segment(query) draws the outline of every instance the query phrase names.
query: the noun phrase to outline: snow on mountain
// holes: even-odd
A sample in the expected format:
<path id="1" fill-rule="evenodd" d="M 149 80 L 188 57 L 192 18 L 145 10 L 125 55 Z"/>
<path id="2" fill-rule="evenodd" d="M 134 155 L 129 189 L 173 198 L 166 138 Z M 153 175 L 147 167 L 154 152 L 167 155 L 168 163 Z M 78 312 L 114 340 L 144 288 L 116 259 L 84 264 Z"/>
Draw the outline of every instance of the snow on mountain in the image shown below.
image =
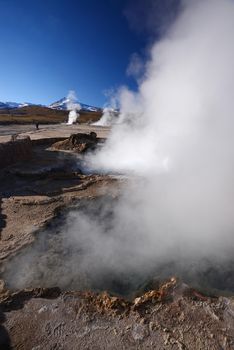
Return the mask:
<path id="1" fill-rule="evenodd" d="M 63 98 L 49 105 L 48 107 L 54 109 L 66 110 L 67 108 L 67 104 L 71 101 L 67 98 Z"/>
<path id="2" fill-rule="evenodd" d="M 11 102 L 0 102 L 0 109 L 5 109 L 18 108 L 20 104 L 19 103 Z"/>
<path id="3" fill-rule="evenodd" d="M 47 107 L 52 109 L 63 110 L 67 110 L 70 109 L 66 107 L 70 104 L 76 105 L 74 104 L 76 104 L 80 106 L 82 111 L 88 111 L 95 112 L 100 110 L 100 108 L 81 103 L 82 102 L 74 101 L 73 101 L 67 97 L 65 97 L 61 99 L 47 106 L 46 106 L 39 104 L 26 103 L 8 102 L 0 102 L 0 110 L 3 109 L 9 109 L 20 108 L 28 106 L 42 106 Z"/>
<path id="4" fill-rule="evenodd" d="M 68 98 L 69 97 L 65 97 L 49 105 L 48 107 L 53 109 L 66 110 L 68 109 L 67 106 L 70 103 L 75 104 L 73 103 L 75 102 Z M 95 112 L 100 110 L 100 108 L 96 107 L 81 103 L 82 102 L 75 101 L 78 105 L 80 105 L 81 109 L 81 110 L 86 111 L 91 111 Z"/>
<path id="5" fill-rule="evenodd" d="M 19 108 L 27 106 L 31 106 L 34 104 L 28 103 L 22 103 L 12 102 L 6 101 L 8 102 L 0 102 L 0 109 L 10 109 Z"/>

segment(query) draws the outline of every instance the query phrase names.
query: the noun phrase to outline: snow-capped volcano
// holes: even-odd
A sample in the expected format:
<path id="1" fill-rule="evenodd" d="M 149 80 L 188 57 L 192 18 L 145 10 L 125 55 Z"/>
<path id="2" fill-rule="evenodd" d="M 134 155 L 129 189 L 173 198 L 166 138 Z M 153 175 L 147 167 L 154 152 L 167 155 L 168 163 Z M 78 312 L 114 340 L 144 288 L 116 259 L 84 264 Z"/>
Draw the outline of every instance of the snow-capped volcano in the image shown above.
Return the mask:
<path id="1" fill-rule="evenodd" d="M 72 101 L 69 97 L 65 97 L 49 105 L 48 107 L 54 109 L 65 110 L 69 109 L 66 107 L 71 103 L 75 104 L 74 103 L 73 99 Z M 81 110 L 87 111 L 91 111 L 95 112 L 100 110 L 100 108 L 96 107 L 81 103 L 81 102 L 76 101 L 74 102 L 81 107 Z"/>

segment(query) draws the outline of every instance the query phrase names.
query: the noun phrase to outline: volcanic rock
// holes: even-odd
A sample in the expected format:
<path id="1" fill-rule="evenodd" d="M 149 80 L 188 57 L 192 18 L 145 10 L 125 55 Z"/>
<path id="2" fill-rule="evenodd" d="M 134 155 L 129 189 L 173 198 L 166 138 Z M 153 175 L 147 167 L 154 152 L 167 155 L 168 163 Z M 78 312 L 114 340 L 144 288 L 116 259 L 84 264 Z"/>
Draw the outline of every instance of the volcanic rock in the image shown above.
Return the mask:
<path id="1" fill-rule="evenodd" d="M 94 132 L 90 132 L 90 134 L 81 133 L 73 134 L 67 139 L 66 140 L 57 142 L 52 145 L 52 149 L 53 148 L 57 150 L 71 150 L 80 153 L 86 152 L 86 151 L 95 149 L 97 145 L 98 140 L 97 138 L 97 134 Z"/>

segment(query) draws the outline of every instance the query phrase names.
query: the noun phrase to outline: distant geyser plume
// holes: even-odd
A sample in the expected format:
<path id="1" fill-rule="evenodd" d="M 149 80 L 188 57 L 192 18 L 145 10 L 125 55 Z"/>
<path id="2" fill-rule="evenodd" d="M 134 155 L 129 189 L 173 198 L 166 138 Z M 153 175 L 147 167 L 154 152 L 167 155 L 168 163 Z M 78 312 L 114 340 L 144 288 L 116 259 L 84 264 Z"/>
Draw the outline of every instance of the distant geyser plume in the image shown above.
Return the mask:
<path id="1" fill-rule="evenodd" d="M 118 101 L 116 97 L 113 93 L 113 90 L 109 90 L 111 91 L 107 91 L 105 95 L 110 99 L 108 106 L 106 106 L 104 107 L 102 117 L 97 122 L 93 123 L 93 125 L 100 126 L 110 126 L 117 122 L 118 122 L 118 117 L 117 119 L 118 113 L 117 109 Z"/>
<path id="2" fill-rule="evenodd" d="M 93 125 L 98 126 L 111 126 L 117 120 L 116 115 L 117 113 L 114 108 L 109 107 L 105 107 L 103 110 L 103 113 L 101 118 L 97 122 L 93 123 Z"/>
<path id="3" fill-rule="evenodd" d="M 66 106 L 68 111 L 70 111 L 68 116 L 68 120 L 67 124 L 70 125 L 74 124 L 77 120 L 79 118 L 79 114 L 78 112 L 81 108 L 80 104 L 76 102 L 78 101 L 77 100 L 76 95 L 74 91 L 69 91 L 67 98 Z"/>

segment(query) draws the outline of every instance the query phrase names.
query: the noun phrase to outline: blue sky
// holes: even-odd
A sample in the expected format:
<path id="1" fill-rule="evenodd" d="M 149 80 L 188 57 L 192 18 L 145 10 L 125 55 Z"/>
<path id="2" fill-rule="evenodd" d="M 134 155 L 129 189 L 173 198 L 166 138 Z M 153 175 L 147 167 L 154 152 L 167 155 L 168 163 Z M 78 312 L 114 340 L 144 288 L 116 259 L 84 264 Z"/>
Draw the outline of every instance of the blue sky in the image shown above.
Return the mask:
<path id="1" fill-rule="evenodd" d="M 0 59 L 0 101 L 30 102 L 48 104 L 66 96 L 69 90 L 75 90 L 80 101 L 94 105 L 101 106 L 105 103 L 106 99 L 104 92 L 124 84 L 134 88 L 134 79 L 126 76 L 126 71 L 131 55 L 136 52 L 142 54 L 147 44 L 149 36 L 143 24 L 140 31 L 138 27 L 137 20 L 143 2 L 136 0 L 140 5 L 137 16 L 131 15 L 135 5 L 132 0 L 5 0 L 0 0 L 0 45 L 1 50 Z"/>

